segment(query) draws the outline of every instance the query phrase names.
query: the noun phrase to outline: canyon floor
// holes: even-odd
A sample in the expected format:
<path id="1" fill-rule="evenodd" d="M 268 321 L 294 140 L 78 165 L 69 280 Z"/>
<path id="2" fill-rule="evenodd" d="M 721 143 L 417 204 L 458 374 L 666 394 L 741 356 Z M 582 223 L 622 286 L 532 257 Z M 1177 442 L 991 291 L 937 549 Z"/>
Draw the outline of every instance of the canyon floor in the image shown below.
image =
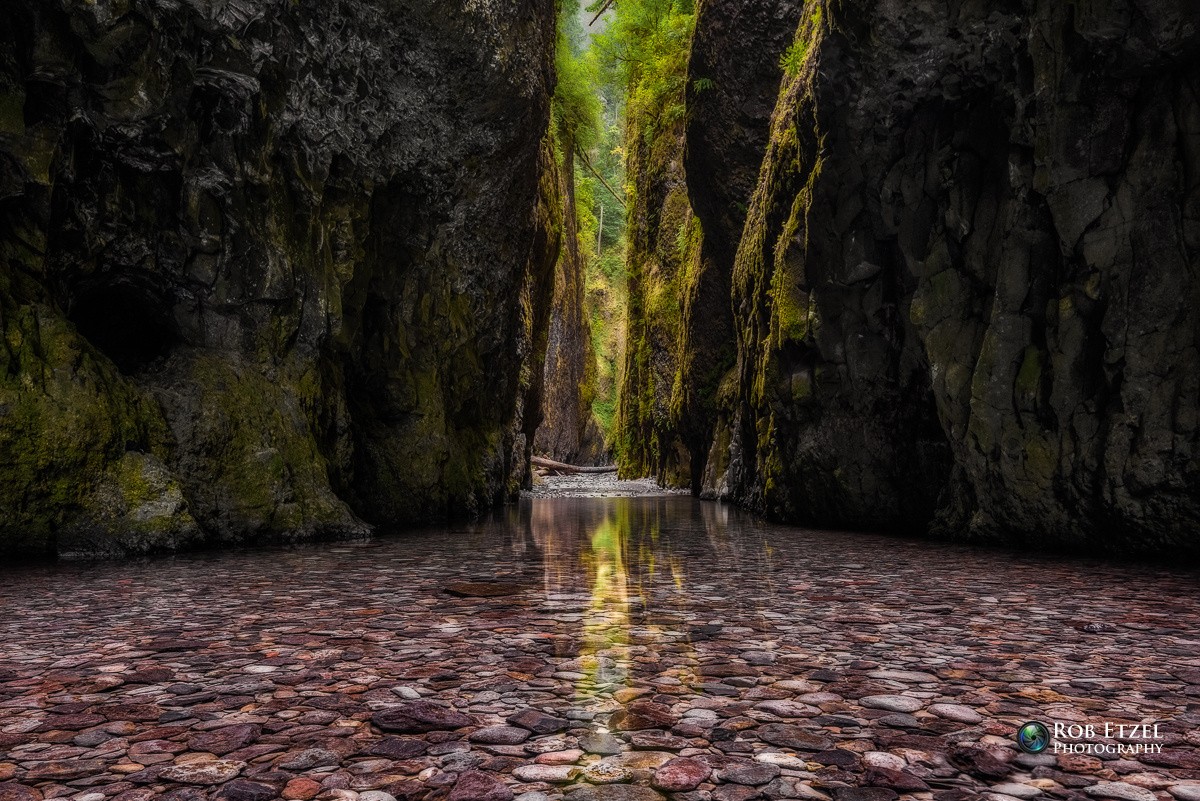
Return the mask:
<path id="1" fill-rule="evenodd" d="M 39 799 L 390 799 L 623 801 L 784 798 L 884 801 L 891 799 L 1200 799 L 1200 601 L 1196 571 L 1026 555 L 858 534 L 820 532 L 768 524 L 733 509 L 680 496 L 530 498 L 486 520 L 381 537 L 372 541 L 189 555 L 143 561 L 8 566 L 0 579 L 0 801 Z M 1157 722 L 1159 751 L 1146 754 L 1023 754 L 1013 734 L 1027 720 L 1084 724 Z"/>

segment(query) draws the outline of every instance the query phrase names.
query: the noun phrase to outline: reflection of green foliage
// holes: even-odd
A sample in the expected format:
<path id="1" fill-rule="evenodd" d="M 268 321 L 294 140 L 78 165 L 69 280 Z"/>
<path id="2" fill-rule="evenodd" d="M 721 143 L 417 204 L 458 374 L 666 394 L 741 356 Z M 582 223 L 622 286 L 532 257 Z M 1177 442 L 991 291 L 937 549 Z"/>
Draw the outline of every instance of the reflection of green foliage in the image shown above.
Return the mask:
<path id="1" fill-rule="evenodd" d="M 584 555 L 592 577 L 591 599 L 583 625 L 583 651 L 581 658 L 585 673 L 591 682 L 598 684 L 622 682 L 628 677 L 630 630 L 630 578 L 628 574 L 626 557 L 629 533 L 628 515 L 621 508 L 615 518 L 609 517 L 592 532 L 589 551 Z M 613 673 L 605 674 L 603 667 L 605 659 L 615 662 Z"/>

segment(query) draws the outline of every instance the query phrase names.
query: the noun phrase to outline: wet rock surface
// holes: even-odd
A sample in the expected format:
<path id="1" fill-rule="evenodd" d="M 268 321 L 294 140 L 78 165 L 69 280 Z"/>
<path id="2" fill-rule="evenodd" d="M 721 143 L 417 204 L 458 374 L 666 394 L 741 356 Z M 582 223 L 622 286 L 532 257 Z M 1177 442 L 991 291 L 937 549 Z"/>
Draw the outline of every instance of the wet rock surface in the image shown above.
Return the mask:
<path id="1" fill-rule="evenodd" d="M 766 524 L 732 509 L 681 497 L 533 500 L 491 521 L 361 543 L 182 557 L 131 564 L 33 566 L 2 571 L 0 600 L 0 799 L 102 801 L 237 799 L 449 799 L 459 801 L 808 799 L 945 801 L 1019 798 L 1187 801 L 1200 796 L 1200 669 L 1194 640 L 1200 613 L 1195 572 L 1053 559 L 997 558 L 994 553 L 863 535 L 822 533 Z M 1017 726 L 1030 719 L 1068 723 L 1157 721 L 1163 750 L 1152 754 L 1021 754 L 1012 739 Z M 529 587 L 517 597 L 454 597 L 442 591 L 450 583 L 483 579 Z"/>
<path id="2" fill-rule="evenodd" d="M 0 551 L 125 554 L 213 545 L 363 536 L 371 524 L 409 522 L 480 509 L 516 493 L 527 472 L 558 243 L 558 178 L 544 146 L 553 80 L 554 4 L 546 0 L 514 5 L 464 2 L 349 0 L 335 4 L 238 0 L 52 3 L 12 0 L 0 36 L 0 509 Z"/>
<path id="3" fill-rule="evenodd" d="M 980 540 L 1112 551 L 1200 552 L 1200 472 L 1197 468 L 1200 298 L 1200 175 L 1179 165 L 1197 163 L 1200 134 L 1200 7 L 1169 2 L 884 3 L 850 0 L 806 4 L 792 52 L 799 58 L 783 84 L 735 259 L 732 298 L 738 347 L 737 400 L 724 406 L 708 461 L 705 492 L 737 500 L 771 516 L 817 526 L 922 532 Z M 687 176 L 693 194 L 712 191 L 705 176 Z"/>

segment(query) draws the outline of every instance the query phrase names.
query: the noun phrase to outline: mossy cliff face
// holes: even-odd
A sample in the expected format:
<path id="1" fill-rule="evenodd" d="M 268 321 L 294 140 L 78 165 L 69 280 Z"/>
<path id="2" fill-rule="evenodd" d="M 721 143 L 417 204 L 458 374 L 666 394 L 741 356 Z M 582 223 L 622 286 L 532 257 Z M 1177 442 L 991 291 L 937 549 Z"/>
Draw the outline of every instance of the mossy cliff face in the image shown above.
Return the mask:
<path id="1" fill-rule="evenodd" d="M 681 96 L 669 100 L 687 106 L 677 123 L 639 135 L 647 121 L 631 119 L 627 171 L 636 186 L 630 218 L 630 283 L 629 322 L 619 435 L 622 470 L 630 475 L 654 475 L 666 482 L 700 491 L 724 393 L 726 407 L 732 402 L 736 345 L 730 295 L 734 256 L 769 136 L 769 121 L 780 87 L 779 57 L 791 42 L 802 5 L 801 0 L 702 0 L 696 4 L 696 21 Z"/>
<path id="2" fill-rule="evenodd" d="M 558 247 L 557 191 L 543 147 L 553 75 L 553 3 L 499 5 L 388 0 L 319 3 L 18 2 L 10 3 L 0 41 L 0 330 L 0 551 L 136 552 L 215 543 L 363 534 L 369 523 L 398 523 L 478 510 L 514 491 L 526 476 L 549 300 L 545 289 Z"/>
<path id="3" fill-rule="evenodd" d="M 785 82 L 771 125 L 770 142 L 736 255 L 732 294 L 738 345 L 736 399 L 726 405 L 709 462 L 708 489 L 777 517 L 823 525 L 932 531 L 972 538 L 1125 550 L 1200 550 L 1200 263 L 1200 104 L 1200 12 L 1185 3 L 956 3 L 839 1 L 807 3 L 797 33 L 798 73 Z"/>
<path id="4" fill-rule="evenodd" d="M 627 285 L 628 309 L 625 358 L 616 424 L 619 465 L 623 476 L 654 476 L 667 484 L 680 485 L 688 484 L 690 459 L 678 431 L 678 420 L 672 412 L 672 401 L 681 367 L 680 337 L 683 325 L 682 299 L 689 272 L 694 270 L 698 256 L 695 220 L 688 201 L 682 162 L 684 125 L 682 119 L 656 130 L 643 130 L 641 120 L 630 120 L 626 143 L 626 174 L 634 189 L 628 217 Z"/>
<path id="5" fill-rule="evenodd" d="M 568 140 L 561 145 L 561 192 L 563 217 L 562 245 L 552 279 L 553 294 L 544 370 L 543 419 L 534 441 L 536 452 L 554 459 L 574 464 L 599 464 L 606 460 L 603 436 L 592 414 L 592 406 L 596 393 L 596 356 L 586 306 L 586 268 L 584 250 L 581 246 L 575 190 L 575 146 Z"/>

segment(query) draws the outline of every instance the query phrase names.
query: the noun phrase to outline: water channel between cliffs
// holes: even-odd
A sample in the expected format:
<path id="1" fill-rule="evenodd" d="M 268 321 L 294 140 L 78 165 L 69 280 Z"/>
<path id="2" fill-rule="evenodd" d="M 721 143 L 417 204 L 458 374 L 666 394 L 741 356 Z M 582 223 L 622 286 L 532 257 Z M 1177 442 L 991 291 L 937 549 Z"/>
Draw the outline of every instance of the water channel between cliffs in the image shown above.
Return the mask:
<path id="1" fill-rule="evenodd" d="M 678 788 L 696 779 L 717 798 L 750 798 L 773 787 L 774 797 L 849 798 L 867 782 L 979 793 L 987 785 L 1075 787 L 1134 776 L 1158 776 L 1159 788 L 1200 779 L 1196 737 L 1200 666 L 1195 572 L 1011 554 L 870 535 L 820 532 L 765 523 L 733 508 L 677 495 L 616 498 L 528 498 L 486 520 L 359 542 L 180 556 L 152 561 L 36 565 L 6 570 L 0 585 L 0 726 L 7 779 L 44 790 L 96 788 L 195 798 L 257 783 L 281 793 L 379 790 L 414 798 L 474 781 L 485 798 L 533 792 L 577 798 L 654 798 L 673 774 L 661 765 L 680 755 Z M 1019 755 L 1011 746 L 1013 729 L 1026 719 L 1141 721 L 1163 722 L 1164 753 L 1128 760 Z M 515 595 L 458 598 L 445 590 L 462 581 L 516 584 Z"/>

